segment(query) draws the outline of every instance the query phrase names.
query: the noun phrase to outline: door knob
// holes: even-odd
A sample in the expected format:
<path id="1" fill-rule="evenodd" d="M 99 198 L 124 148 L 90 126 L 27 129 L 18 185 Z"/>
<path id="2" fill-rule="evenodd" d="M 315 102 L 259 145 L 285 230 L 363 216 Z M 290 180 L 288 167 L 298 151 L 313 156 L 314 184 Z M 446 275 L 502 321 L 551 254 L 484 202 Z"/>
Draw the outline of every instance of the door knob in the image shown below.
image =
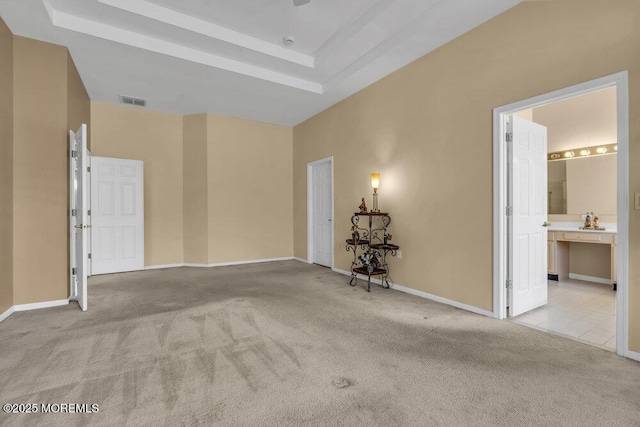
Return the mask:
<path id="1" fill-rule="evenodd" d="M 549 222 L 545 221 L 542 225 L 543 227 L 547 227 L 551 225 Z"/>

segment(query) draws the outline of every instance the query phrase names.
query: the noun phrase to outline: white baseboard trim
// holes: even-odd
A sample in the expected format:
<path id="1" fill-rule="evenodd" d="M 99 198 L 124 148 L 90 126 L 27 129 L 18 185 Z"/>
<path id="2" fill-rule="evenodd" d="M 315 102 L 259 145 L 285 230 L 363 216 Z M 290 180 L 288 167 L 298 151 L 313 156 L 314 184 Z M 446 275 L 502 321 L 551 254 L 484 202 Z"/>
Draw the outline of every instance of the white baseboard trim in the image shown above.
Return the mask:
<path id="1" fill-rule="evenodd" d="M 14 306 L 12 306 L 8 309 L 4 312 L 5 313 L 0 314 L 0 322 L 1 322 L 7 318 L 16 311 Z"/>
<path id="2" fill-rule="evenodd" d="M 393 285 L 392 289 L 396 289 L 396 290 L 445 304 L 481 315 L 493 318 L 495 314 L 491 311 L 487 310 L 448 299 L 434 295 L 421 291 L 399 285 Z"/>
<path id="3" fill-rule="evenodd" d="M 392 284 L 391 289 L 434 301 L 455 307 L 461 309 L 492 318 L 494 317 L 494 312 L 458 302 L 407 287 L 397 284 Z M 343 270 L 334 268 L 333 271 L 349 276 L 351 276 L 350 272 Z M 382 285 L 382 280 L 373 277 L 370 282 L 380 285 Z M 367 280 L 367 276 L 365 275 L 358 274 L 358 279 Z"/>
<path id="4" fill-rule="evenodd" d="M 182 267 L 186 265 L 183 263 L 177 263 L 175 264 L 156 265 L 146 266 L 145 265 L 144 270 L 153 270 L 158 269 L 173 268 Z"/>
<path id="5" fill-rule="evenodd" d="M 177 265 L 175 266 L 180 266 L 201 268 L 220 267 L 225 266 L 229 266 L 251 264 L 264 263 L 271 262 L 293 260 L 295 257 L 283 257 L 281 258 L 274 258 L 264 259 L 248 260 L 227 262 L 206 264 L 198 263 L 186 263 Z"/>
<path id="6" fill-rule="evenodd" d="M 627 352 L 627 357 L 629 358 L 637 361 L 640 362 L 640 353 L 629 350 Z"/>
<path id="7" fill-rule="evenodd" d="M 209 267 L 232 266 L 237 265 L 251 264 L 262 263 L 282 261 L 293 260 L 293 257 L 283 257 L 281 258 L 259 259 L 255 260 L 251 260 L 239 261 L 229 262 L 217 263 L 209 264 Z"/>
<path id="8" fill-rule="evenodd" d="M 573 273 L 569 273 L 569 278 L 579 280 L 597 283 L 603 284 L 610 285 L 612 284 L 610 279 L 601 278 L 597 277 L 578 274 Z"/>
<path id="9" fill-rule="evenodd" d="M 293 257 L 294 260 L 308 264 L 310 264 L 310 262 L 308 260 L 296 257 Z"/>
<path id="10" fill-rule="evenodd" d="M 61 306 L 69 304 L 69 299 L 59 300 L 49 301 L 34 303 L 14 305 L 14 309 L 16 312 L 23 311 L 54 307 Z"/>

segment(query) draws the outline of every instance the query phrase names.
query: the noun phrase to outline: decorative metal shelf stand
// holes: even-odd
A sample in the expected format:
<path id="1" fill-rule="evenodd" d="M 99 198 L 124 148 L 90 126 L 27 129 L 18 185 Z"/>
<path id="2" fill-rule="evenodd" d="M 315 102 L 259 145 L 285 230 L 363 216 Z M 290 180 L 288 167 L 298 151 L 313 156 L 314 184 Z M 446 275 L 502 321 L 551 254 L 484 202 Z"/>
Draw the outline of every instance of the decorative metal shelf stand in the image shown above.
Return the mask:
<path id="1" fill-rule="evenodd" d="M 392 284 L 390 277 L 390 270 L 387 261 L 388 256 L 396 256 L 399 246 L 389 243 L 390 236 L 387 231 L 392 219 L 387 213 L 379 212 L 358 212 L 351 217 L 352 229 L 352 238 L 346 240 L 346 251 L 353 251 L 353 259 L 351 267 L 351 278 L 348 285 L 353 286 L 357 285 L 358 273 L 367 276 L 367 291 L 370 292 L 371 276 L 381 276 L 382 288 L 390 288 Z M 368 224 L 360 225 L 360 217 L 367 217 Z M 357 256 L 360 250 L 361 255 Z"/>

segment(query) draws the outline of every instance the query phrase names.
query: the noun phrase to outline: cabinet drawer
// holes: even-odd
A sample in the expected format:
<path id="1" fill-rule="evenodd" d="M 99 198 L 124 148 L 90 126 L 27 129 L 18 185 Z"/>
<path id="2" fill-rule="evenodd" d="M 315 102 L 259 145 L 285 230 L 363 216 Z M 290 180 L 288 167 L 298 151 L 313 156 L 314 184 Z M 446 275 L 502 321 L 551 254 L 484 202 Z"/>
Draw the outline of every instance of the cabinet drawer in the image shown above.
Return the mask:
<path id="1" fill-rule="evenodd" d="M 558 240 L 595 243 L 612 244 L 613 242 L 613 235 L 611 234 L 596 233 L 586 232 L 563 232 L 557 234 L 560 236 L 556 236 Z"/>

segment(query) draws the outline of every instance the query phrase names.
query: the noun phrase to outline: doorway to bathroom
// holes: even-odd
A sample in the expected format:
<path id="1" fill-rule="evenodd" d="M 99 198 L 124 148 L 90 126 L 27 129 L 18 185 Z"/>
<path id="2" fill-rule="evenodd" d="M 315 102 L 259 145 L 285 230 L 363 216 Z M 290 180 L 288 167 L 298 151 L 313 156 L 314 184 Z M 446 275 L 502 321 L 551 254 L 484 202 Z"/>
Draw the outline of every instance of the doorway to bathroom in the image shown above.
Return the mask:
<path id="1" fill-rule="evenodd" d="M 531 125 L 544 127 L 547 145 L 544 161 L 547 167 L 546 182 L 547 196 L 545 218 L 538 223 L 547 223 L 547 237 L 542 243 L 547 245 L 547 277 L 541 282 L 547 292 L 546 304 L 519 315 L 509 307 L 508 313 L 515 322 L 537 329 L 567 336 L 614 351 L 616 347 L 615 263 L 617 228 L 616 198 L 617 194 L 617 125 L 616 88 L 610 87 L 571 98 L 517 112 L 513 115 Z"/>
<path id="2" fill-rule="evenodd" d="M 616 351 L 623 356 L 628 354 L 627 334 L 628 180 L 628 106 L 627 73 L 623 72 L 494 109 L 494 318 L 508 318 L 524 325 Z"/>

